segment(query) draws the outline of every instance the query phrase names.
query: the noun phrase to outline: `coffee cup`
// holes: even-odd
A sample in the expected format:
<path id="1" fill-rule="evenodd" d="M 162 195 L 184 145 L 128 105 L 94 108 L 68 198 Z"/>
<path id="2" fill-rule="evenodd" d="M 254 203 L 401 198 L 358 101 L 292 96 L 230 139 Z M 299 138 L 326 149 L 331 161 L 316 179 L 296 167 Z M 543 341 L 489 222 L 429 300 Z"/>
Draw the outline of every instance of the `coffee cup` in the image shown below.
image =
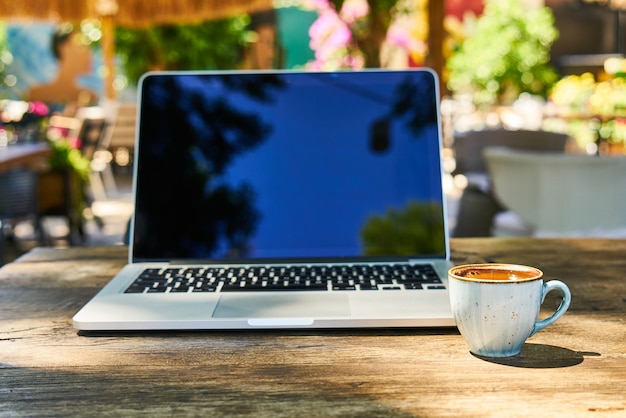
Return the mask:
<path id="1" fill-rule="evenodd" d="M 448 274 L 451 308 L 458 328 L 472 352 L 477 355 L 487 357 L 506 357 L 518 355 L 526 339 L 553 323 L 567 311 L 571 300 L 571 293 L 566 284 L 557 280 L 543 281 L 543 273 L 538 268 L 513 264 L 471 264 L 457 266 L 450 269 Z M 561 304 L 552 315 L 545 319 L 538 320 L 539 311 L 547 292 L 558 290 L 562 295 Z"/>

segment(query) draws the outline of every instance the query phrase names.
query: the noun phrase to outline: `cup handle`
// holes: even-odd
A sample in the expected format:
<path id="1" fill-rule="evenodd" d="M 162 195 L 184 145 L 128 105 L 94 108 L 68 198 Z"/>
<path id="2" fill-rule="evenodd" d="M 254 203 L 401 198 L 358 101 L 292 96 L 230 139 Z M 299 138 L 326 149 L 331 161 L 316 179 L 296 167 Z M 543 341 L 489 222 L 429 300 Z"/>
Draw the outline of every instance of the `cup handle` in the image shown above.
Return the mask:
<path id="1" fill-rule="evenodd" d="M 543 285 L 543 289 L 542 304 L 545 299 L 545 297 L 550 291 L 555 290 L 561 291 L 562 299 L 561 303 L 555 312 L 549 317 L 543 320 L 536 321 L 534 328 L 529 337 L 540 331 L 553 323 L 565 313 L 569 307 L 571 300 L 571 292 L 566 284 L 557 280 L 551 280 Z"/>

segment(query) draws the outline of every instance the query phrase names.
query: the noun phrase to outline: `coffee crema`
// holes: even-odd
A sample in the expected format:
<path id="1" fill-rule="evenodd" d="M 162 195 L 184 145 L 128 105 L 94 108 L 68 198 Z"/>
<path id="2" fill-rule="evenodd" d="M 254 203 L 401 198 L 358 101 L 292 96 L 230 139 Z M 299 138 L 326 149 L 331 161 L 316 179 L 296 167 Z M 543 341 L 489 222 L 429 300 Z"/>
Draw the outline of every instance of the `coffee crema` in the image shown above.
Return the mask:
<path id="1" fill-rule="evenodd" d="M 468 268 L 453 269 L 452 273 L 458 277 L 465 278 L 472 280 L 499 281 L 507 281 L 511 282 L 518 281 L 524 281 L 537 278 L 542 276 L 540 271 L 530 268 L 528 270 L 522 269 L 512 269 L 505 266 L 499 267 L 493 267 L 489 266 L 481 267 L 473 266 Z"/>

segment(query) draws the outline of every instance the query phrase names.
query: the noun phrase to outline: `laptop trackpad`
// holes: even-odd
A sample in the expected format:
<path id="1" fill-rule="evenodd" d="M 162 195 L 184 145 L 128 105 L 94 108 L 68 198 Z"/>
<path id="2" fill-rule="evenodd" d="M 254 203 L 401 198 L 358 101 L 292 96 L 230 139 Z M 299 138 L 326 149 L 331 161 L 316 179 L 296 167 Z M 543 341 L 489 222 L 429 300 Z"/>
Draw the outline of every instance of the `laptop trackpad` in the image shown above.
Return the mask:
<path id="1" fill-rule="evenodd" d="M 216 318 L 244 318 L 248 319 L 263 318 L 306 318 L 329 317 L 343 317 L 350 316 L 350 308 L 348 294 L 305 294 L 293 292 L 287 293 L 258 294 L 234 293 L 221 295 L 217 306 L 212 316 Z"/>

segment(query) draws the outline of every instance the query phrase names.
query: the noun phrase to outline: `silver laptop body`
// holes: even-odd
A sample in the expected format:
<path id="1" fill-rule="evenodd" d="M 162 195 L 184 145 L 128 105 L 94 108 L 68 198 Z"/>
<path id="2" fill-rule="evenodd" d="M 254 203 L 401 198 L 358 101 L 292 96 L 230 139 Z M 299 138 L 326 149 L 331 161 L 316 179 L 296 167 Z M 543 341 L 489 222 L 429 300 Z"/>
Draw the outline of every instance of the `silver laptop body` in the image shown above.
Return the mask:
<path id="1" fill-rule="evenodd" d="M 74 327 L 82 331 L 246 329 L 265 328 L 420 327 L 454 326 L 447 293 L 447 270 L 451 266 L 442 179 L 438 81 L 434 73 L 426 69 L 399 71 L 377 70 L 325 73 L 290 71 L 254 72 L 164 72 L 148 74 L 141 78 L 133 189 L 136 206 L 130 230 L 129 263 L 73 317 Z"/>

